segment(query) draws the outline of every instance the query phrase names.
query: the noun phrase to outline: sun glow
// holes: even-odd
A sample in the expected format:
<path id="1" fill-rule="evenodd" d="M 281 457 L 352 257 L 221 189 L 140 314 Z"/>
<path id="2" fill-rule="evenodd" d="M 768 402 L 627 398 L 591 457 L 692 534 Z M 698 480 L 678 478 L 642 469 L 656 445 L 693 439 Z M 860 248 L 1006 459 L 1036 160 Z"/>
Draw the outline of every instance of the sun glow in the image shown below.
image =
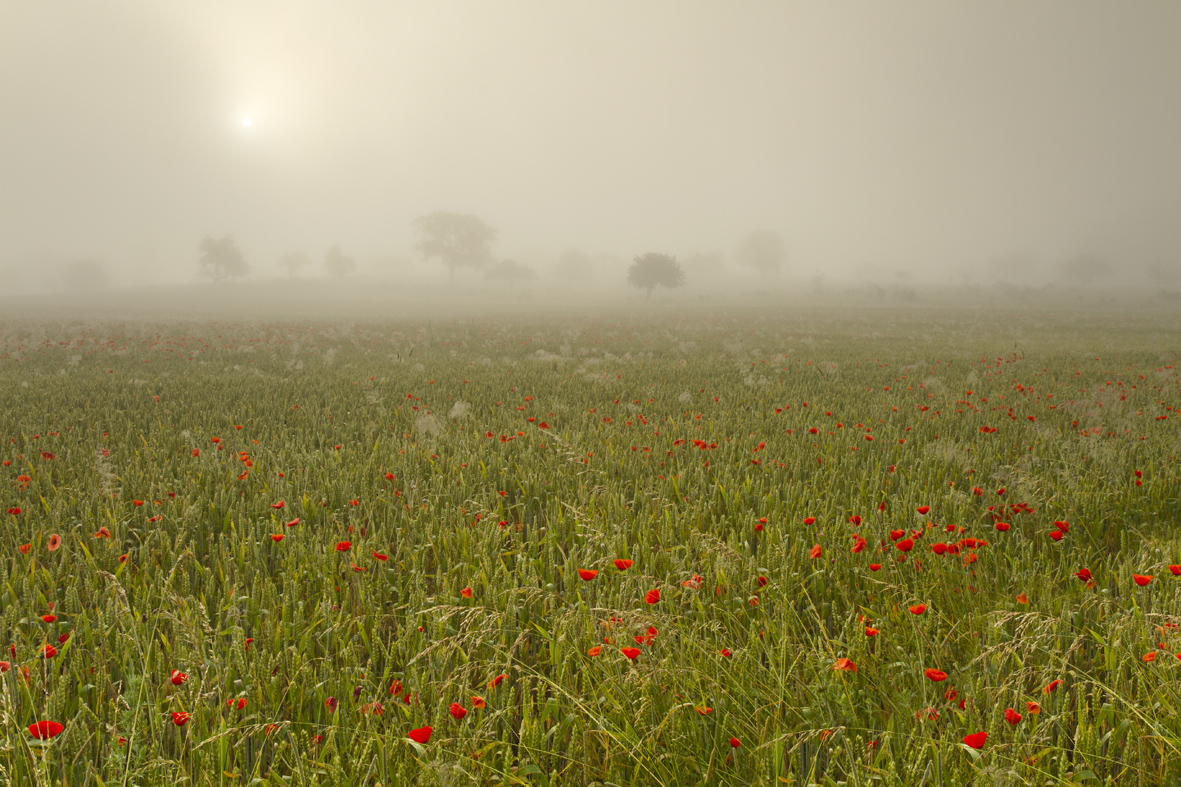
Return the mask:
<path id="1" fill-rule="evenodd" d="M 241 124 L 244 128 L 248 128 L 252 126 L 252 122 L 251 118 L 247 117 L 243 117 L 241 120 Z"/>

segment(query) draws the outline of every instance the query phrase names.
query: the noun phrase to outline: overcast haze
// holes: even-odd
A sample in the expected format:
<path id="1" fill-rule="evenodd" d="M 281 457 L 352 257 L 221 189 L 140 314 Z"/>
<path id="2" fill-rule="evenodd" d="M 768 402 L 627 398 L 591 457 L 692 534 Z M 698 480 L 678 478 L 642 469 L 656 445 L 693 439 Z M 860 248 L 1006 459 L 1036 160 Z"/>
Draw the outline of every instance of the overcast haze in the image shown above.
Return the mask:
<path id="1" fill-rule="evenodd" d="M 553 3 L 77 3 L 0 1 L 0 271 L 87 256 L 145 281 L 195 281 L 197 244 L 205 234 L 233 232 L 258 277 L 280 275 L 273 261 L 285 250 L 305 251 L 317 261 L 333 243 L 362 258 L 412 257 L 413 218 L 439 209 L 476 214 L 498 230 L 497 256 L 531 259 L 571 248 L 629 257 L 648 251 L 719 251 L 729 256 L 750 229 L 774 229 L 787 245 L 790 272 L 898 270 L 946 273 L 999 260 L 1045 267 L 1082 252 L 1100 255 L 1122 269 L 1181 265 L 1181 3 Z"/>

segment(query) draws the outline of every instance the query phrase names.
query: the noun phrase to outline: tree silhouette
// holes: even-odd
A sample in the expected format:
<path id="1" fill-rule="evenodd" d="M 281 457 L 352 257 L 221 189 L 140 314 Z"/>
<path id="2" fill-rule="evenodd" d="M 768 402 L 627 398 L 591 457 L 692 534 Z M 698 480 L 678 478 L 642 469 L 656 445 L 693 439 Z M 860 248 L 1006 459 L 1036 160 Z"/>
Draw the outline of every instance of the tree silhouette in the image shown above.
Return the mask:
<path id="1" fill-rule="evenodd" d="M 765 276 L 777 274 L 781 271 L 786 262 L 787 256 L 783 241 L 775 232 L 768 230 L 755 230 L 748 234 L 740 244 L 737 255 L 738 261 Z"/>
<path id="2" fill-rule="evenodd" d="M 278 262 L 279 266 L 285 270 L 293 279 L 299 269 L 310 265 L 311 261 L 306 254 L 299 252 L 285 254 L 279 258 Z"/>
<path id="3" fill-rule="evenodd" d="M 534 269 L 510 259 L 505 259 L 493 265 L 486 274 L 487 278 L 498 281 L 510 287 L 536 277 Z"/>
<path id="4" fill-rule="evenodd" d="M 333 246 L 328 252 L 325 259 L 325 269 L 331 274 L 342 277 L 356 270 L 357 264 L 355 258 L 343 254 L 337 246 Z"/>
<path id="5" fill-rule="evenodd" d="M 660 253 L 648 253 L 641 256 L 637 256 L 628 271 L 628 283 L 635 287 L 646 290 L 646 299 L 650 300 L 652 291 L 657 285 L 672 288 L 681 287 L 684 283 L 684 273 L 674 256 Z"/>
<path id="6" fill-rule="evenodd" d="M 228 278 L 245 276 L 250 268 L 231 234 L 218 238 L 207 235 L 199 245 L 201 255 L 198 259 L 198 264 L 202 274 L 208 276 L 214 281 L 220 281 Z"/>
<path id="7" fill-rule="evenodd" d="M 498 233 L 476 216 L 437 211 L 432 214 L 415 219 L 413 223 L 420 235 L 420 241 L 414 247 L 427 261 L 438 257 L 448 270 L 451 284 L 454 284 L 455 270 L 460 267 L 480 267 L 492 260 L 491 244 Z"/>

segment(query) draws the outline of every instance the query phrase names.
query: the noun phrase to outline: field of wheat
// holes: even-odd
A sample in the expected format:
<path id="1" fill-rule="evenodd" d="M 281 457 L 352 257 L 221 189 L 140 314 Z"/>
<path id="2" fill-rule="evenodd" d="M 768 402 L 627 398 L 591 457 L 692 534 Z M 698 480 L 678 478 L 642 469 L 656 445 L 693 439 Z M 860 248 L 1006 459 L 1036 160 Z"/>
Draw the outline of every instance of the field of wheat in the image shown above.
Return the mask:
<path id="1" fill-rule="evenodd" d="M 0 321 L 0 503 L 6 510 L 0 546 L 0 782 L 24 785 L 568 785 L 747 784 L 775 785 L 1175 784 L 1181 781 L 1181 539 L 1177 456 L 1181 405 L 1175 315 L 858 310 L 781 316 L 732 313 L 654 317 L 477 319 L 426 323 Z"/>

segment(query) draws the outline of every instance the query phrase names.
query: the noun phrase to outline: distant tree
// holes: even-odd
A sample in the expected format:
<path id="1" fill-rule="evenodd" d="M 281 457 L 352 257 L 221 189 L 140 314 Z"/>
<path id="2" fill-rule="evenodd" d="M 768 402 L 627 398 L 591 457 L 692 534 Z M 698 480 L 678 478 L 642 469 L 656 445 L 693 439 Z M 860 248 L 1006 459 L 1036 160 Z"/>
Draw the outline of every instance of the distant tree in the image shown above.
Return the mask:
<path id="1" fill-rule="evenodd" d="M 1166 285 L 1177 282 L 1181 277 L 1181 271 L 1177 268 L 1168 266 L 1162 263 L 1158 262 L 1150 265 L 1145 269 L 1145 273 L 1148 279 L 1154 283 L 1160 285 Z"/>
<path id="2" fill-rule="evenodd" d="M 90 293 L 106 289 L 109 285 L 109 277 L 105 266 L 100 262 L 88 259 L 80 259 L 68 263 L 62 271 L 64 288 L 68 291 Z"/>
<path id="3" fill-rule="evenodd" d="M 429 215 L 417 218 L 413 222 L 420 236 L 420 240 L 414 247 L 428 261 L 434 258 L 440 259 L 448 271 L 452 285 L 456 269 L 462 267 L 480 267 L 492 261 L 491 245 L 497 234 L 496 230 L 474 215 L 456 214 L 443 211 L 437 211 Z"/>
<path id="4" fill-rule="evenodd" d="M 576 249 L 568 249 L 561 254 L 553 268 L 553 272 L 556 277 L 573 282 L 585 280 L 591 275 L 593 263 L 586 254 Z"/>
<path id="5" fill-rule="evenodd" d="M 681 264 L 687 275 L 700 285 L 703 282 L 717 282 L 724 278 L 726 271 L 725 258 L 722 253 L 715 251 L 698 251 L 683 255 L 680 259 Z"/>
<path id="6" fill-rule="evenodd" d="M 533 268 L 524 265 L 510 259 L 506 259 L 496 263 L 490 267 L 486 275 L 487 279 L 498 281 L 510 287 L 532 279 L 536 277 L 536 273 Z"/>
<path id="7" fill-rule="evenodd" d="M 1060 265 L 1060 269 L 1072 282 L 1087 286 L 1097 279 L 1106 278 L 1114 272 L 1111 266 L 1106 260 L 1096 255 L 1083 253 L 1063 261 Z"/>
<path id="8" fill-rule="evenodd" d="M 778 274 L 786 264 L 787 255 L 784 243 L 777 233 L 769 230 L 755 230 L 748 234 L 739 245 L 737 256 L 738 261 L 765 276 Z"/>
<path id="9" fill-rule="evenodd" d="M 328 273 L 342 278 L 346 275 L 355 271 L 357 267 L 357 263 L 355 258 L 343 254 L 337 246 L 332 246 L 325 258 L 325 268 Z"/>
<path id="10" fill-rule="evenodd" d="M 306 267 L 311 265 L 311 261 L 306 254 L 299 252 L 285 254 L 279 258 L 278 265 L 288 273 L 290 277 L 294 278 L 299 269 Z"/>
<path id="11" fill-rule="evenodd" d="M 207 235 L 199 245 L 200 256 L 198 262 L 201 273 L 215 281 L 219 281 L 232 277 L 243 277 L 249 270 L 249 266 L 231 234 L 218 238 Z"/>
<path id="12" fill-rule="evenodd" d="M 683 285 L 685 278 L 684 273 L 674 256 L 660 253 L 648 253 L 641 256 L 637 256 L 628 271 L 628 283 L 635 287 L 646 291 L 646 297 L 650 300 L 652 290 L 657 286 L 675 288 Z"/>

